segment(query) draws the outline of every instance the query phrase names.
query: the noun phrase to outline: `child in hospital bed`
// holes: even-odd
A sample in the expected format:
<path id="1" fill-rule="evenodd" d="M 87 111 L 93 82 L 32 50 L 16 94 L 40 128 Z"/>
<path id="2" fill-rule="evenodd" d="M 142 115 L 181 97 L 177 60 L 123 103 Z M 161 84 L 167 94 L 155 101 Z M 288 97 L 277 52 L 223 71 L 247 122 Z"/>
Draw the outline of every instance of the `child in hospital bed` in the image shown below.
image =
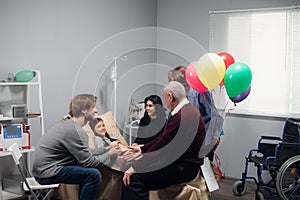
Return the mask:
<path id="1" fill-rule="evenodd" d="M 104 122 L 101 118 L 97 118 L 89 122 L 89 124 L 95 135 L 95 148 L 104 148 L 104 152 L 103 153 L 98 155 L 98 157 L 102 162 L 105 165 L 110 165 L 115 161 L 116 157 L 120 155 L 121 153 L 121 148 L 119 144 L 118 138 L 115 136 L 111 136 L 107 133 Z"/>

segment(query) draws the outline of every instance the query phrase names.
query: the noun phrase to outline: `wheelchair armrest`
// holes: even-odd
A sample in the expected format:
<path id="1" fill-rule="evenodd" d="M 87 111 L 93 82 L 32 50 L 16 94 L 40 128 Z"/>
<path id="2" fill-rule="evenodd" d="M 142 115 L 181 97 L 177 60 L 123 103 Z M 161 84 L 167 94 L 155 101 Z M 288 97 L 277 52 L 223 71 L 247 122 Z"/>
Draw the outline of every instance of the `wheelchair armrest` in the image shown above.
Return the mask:
<path id="1" fill-rule="evenodd" d="M 254 153 L 258 153 L 259 152 L 258 149 L 251 149 L 249 152 L 249 157 Z"/>
<path id="2" fill-rule="evenodd" d="M 281 141 L 282 139 L 280 137 L 272 136 L 261 136 L 261 139 L 266 139 L 273 140 L 277 140 Z"/>
<path id="3" fill-rule="evenodd" d="M 293 143 L 287 142 L 283 142 L 279 144 L 283 146 L 283 147 L 286 146 L 291 146 L 300 147 L 300 143 Z"/>
<path id="4" fill-rule="evenodd" d="M 271 143 L 269 144 L 274 143 L 272 144 L 276 143 L 278 144 L 281 140 L 282 142 L 282 138 L 274 136 L 261 136 L 261 137 L 258 141 L 258 149 L 261 143 Z M 277 142 L 274 142 L 275 141 Z"/>

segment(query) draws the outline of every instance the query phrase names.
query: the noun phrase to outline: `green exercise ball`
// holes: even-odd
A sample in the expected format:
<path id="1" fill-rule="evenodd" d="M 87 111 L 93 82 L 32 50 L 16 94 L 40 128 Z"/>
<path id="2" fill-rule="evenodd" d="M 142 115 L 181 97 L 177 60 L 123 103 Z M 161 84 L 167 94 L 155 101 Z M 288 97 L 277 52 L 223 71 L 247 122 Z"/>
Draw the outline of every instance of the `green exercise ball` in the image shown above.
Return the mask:
<path id="1" fill-rule="evenodd" d="M 30 81 L 35 77 L 36 73 L 34 71 L 30 70 L 23 70 L 21 71 L 20 71 L 15 75 L 14 80 L 16 82 L 28 82 Z"/>

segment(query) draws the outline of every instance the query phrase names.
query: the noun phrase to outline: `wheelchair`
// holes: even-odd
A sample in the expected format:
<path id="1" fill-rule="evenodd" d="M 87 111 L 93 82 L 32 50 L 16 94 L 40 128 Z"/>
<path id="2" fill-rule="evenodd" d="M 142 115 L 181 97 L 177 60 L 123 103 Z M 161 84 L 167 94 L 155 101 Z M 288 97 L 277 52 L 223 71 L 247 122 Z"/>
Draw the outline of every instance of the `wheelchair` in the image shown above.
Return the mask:
<path id="1" fill-rule="evenodd" d="M 262 190 L 266 190 L 274 197 L 279 197 L 283 200 L 300 200 L 300 119 L 291 118 L 287 118 L 284 125 L 282 137 L 267 136 L 263 136 L 259 139 L 257 148 L 250 150 L 248 156 L 244 158 L 246 159 L 244 172 L 242 174 L 242 178 L 233 184 L 233 191 L 234 195 L 239 196 L 244 195 L 247 189 L 246 184 L 246 180 L 254 180 L 256 187 L 255 200 L 264 200 Z M 257 177 L 249 176 L 247 174 L 250 163 L 257 167 Z"/>

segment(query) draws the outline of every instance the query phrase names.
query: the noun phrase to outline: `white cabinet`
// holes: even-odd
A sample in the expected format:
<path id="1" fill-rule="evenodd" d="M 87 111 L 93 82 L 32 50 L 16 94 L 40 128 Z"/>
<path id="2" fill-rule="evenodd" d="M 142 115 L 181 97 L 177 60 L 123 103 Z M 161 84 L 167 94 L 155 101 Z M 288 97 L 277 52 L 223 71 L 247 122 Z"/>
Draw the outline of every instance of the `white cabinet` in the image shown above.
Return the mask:
<path id="1" fill-rule="evenodd" d="M 28 165 L 30 162 L 30 157 L 29 152 L 34 151 L 34 145 L 40 136 L 44 134 L 44 123 L 43 112 L 42 95 L 41 76 L 40 71 L 36 70 L 32 70 L 35 72 L 35 77 L 29 82 L 0 82 L 0 122 L 1 126 L 5 127 L 12 127 L 11 124 L 21 124 L 23 123 L 27 125 L 27 128 L 30 127 L 30 135 L 31 147 L 29 148 L 24 144 L 26 141 L 24 136 L 29 137 L 23 134 L 23 139 L 22 144 L 24 148 L 21 153 L 27 154 L 25 156 Z M 12 161 L 11 153 L 6 151 L 5 148 L 10 142 L 14 142 L 14 136 L 9 136 L 8 132 L 3 133 L 3 130 L 0 134 L 0 183 L 2 183 L 0 189 L 0 200 L 4 199 L 8 199 L 14 195 L 6 192 L 4 187 L 2 188 L 5 177 L 9 176 L 18 172 L 14 165 L 15 165 Z"/>

